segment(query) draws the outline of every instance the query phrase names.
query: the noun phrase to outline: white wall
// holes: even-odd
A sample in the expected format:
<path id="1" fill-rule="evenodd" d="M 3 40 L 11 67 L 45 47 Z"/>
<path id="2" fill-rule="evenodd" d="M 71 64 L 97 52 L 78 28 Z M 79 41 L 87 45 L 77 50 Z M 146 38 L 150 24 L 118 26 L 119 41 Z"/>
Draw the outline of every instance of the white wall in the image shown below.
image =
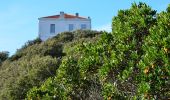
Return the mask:
<path id="1" fill-rule="evenodd" d="M 74 26 L 74 30 L 82 29 L 81 28 L 81 24 L 86 24 L 86 29 L 91 29 L 91 20 L 89 19 L 76 19 L 78 18 L 72 19 L 63 19 L 57 18 L 59 19 L 51 18 L 40 18 L 39 21 L 39 35 L 40 39 L 44 41 L 47 40 L 47 39 L 52 37 L 58 34 L 59 33 L 67 31 L 69 31 L 69 24 L 73 24 Z M 55 24 L 55 34 L 51 34 L 50 31 L 50 24 Z"/>

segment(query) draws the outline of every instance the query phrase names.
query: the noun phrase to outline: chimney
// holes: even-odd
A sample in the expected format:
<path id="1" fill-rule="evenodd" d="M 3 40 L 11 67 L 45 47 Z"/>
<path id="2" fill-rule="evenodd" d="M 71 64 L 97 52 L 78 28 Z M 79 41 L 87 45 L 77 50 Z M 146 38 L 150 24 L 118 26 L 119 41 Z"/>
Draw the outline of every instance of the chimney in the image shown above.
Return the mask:
<path id="1" fill-rule="evenodd" d="M 79 13 L 74 14 L 78 17 L 79 17 Z"/>
<path id="2" fill-rule="evenodd" d="M 60 13 L 60 18 L 64 18 L 64 12 L 62 10 Z"/>

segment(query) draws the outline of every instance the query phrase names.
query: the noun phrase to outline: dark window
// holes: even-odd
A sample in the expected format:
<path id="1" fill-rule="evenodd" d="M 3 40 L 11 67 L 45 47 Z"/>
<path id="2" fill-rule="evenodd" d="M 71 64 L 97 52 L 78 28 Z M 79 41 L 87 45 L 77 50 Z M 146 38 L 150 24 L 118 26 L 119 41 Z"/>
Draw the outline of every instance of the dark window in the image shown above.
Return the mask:
<path id="1" fill-rule="evenodd" d="M 55 33 L 55 24 L 50 24 L 50 33 Z"/>
<path id="2" fill-rule="evenodd" d="M 86 29 L 86 24 L 81 24 L 81 29 L 83 29 L 81 30 Z"/>
<path id="3" fill-rule="evenodd" d="M 74 25 L 73 24 L 69 24 L 69 31 L 73 31 L 74 29 Z"/>

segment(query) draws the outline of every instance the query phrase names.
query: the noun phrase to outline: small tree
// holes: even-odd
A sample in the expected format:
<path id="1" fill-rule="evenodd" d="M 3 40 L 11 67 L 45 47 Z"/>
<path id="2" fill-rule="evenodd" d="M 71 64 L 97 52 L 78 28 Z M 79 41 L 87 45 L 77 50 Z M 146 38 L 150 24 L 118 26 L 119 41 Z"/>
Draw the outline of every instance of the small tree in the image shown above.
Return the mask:
<path id="1" fill-rule="evenodd" d="M 9 54 L 10 53 L 6 51 L 2 51 L 1 53 L 0 51 L 0 64 L 8 58 Z"/>

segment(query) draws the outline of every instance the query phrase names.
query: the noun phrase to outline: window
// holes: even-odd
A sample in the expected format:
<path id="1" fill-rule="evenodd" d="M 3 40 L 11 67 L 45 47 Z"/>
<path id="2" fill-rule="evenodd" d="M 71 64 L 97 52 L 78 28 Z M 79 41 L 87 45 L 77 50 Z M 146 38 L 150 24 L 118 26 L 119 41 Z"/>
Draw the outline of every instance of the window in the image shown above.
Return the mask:
<path id="1" fill-rule="evenodd" d="M 69 31 L 73 31 L 74 27 L 74 25 L 73 24 L 69 24 Z"/>
<path id="2" fill-rule="evenodd" d="M 50 33 L 55 33 L 55 24 L 50 24 Z"/>
<path id="3" fill-rule="evenodd" d="M 83 29 L 81 30 L 86 29 L 86 24 L 81 24 L 81 29 Z"/>

